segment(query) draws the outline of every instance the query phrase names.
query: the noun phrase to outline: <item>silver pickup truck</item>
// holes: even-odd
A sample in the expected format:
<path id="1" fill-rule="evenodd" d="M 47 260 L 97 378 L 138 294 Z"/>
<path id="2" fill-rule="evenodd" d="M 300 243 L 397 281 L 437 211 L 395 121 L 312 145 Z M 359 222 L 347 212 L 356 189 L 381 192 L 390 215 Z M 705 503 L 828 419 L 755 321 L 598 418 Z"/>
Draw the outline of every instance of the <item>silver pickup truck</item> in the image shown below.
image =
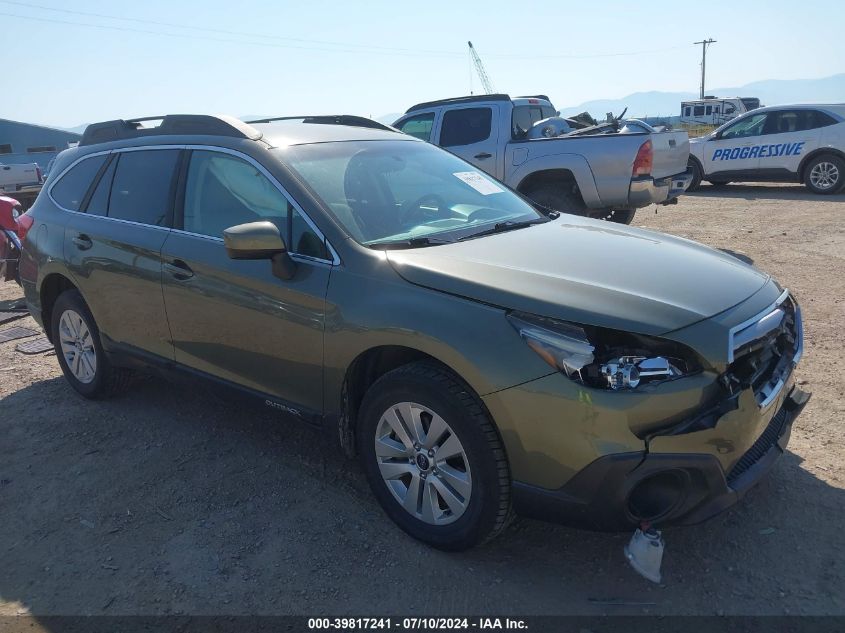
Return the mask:
<path id="1" fill-rule="evenodd" d="M 6 194 L 13 195 L 26 209 L 35 200 L 43 183 L 43 177 L 39 165 L 35 163 L 25 164 L 6 164 L 0 163 L 0 196 Z"/>
<path id="2" fill-rule="evenodd" d="M 441 146 L 472 163 L 539 204 L 555 210 L 630 224 L 636 210 L 652 204 L 673 204 L 691 183 L 692 175 L 687 170 L 689 139 L 684 131 L 658 131 L 643 122 L 611 120 L 604 124 L 583 125 L 574 120 L 561 118 L 546 96 L 512 98 L 503 93 L 426 102 L 411 107 L 393 126 L 406 133 Z"/>

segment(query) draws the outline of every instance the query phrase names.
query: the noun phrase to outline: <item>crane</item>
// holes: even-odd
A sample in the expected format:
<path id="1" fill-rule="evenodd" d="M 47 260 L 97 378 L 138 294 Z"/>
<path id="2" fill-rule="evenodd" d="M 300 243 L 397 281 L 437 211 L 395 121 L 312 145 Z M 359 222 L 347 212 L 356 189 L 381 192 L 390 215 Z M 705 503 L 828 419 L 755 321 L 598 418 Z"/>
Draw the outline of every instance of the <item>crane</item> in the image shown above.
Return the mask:
<path id="1" fill-rule="evenodd" d="M 480 80 L 485 94 L 491 94 L 495 92 L 495 90 L 482 62 L 471 41 L 467 41 L 471 57 Z"/>

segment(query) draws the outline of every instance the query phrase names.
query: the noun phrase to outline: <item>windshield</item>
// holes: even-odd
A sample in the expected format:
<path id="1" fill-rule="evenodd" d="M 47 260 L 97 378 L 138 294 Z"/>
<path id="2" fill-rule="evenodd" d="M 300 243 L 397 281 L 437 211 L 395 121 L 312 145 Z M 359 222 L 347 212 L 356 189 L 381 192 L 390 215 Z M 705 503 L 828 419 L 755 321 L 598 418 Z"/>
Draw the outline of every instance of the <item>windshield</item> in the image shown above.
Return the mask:
<path id="1" fill-rule="evenodd" d="M 426 143 L 403 140 L 390 141 L 333 142 L 293 146 L 277 150 L 284 160 L 322 201 L 326 207 L 357 241 L 365 245 L 429 238 L 450 241 L 482 231 L 500 223 L 535 221 L 544 217 L 524 200 L 487 175 L 452 154 Z"/>

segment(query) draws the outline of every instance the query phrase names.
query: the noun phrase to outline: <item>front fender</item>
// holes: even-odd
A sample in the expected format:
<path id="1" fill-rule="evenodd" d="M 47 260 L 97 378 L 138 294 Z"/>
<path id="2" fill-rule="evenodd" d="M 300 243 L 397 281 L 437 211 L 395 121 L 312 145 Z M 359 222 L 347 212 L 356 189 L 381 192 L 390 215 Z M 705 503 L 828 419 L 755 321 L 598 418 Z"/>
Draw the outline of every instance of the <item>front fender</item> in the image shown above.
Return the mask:
<path id="1" fill-rule="evenodd" d="M 325 336 L 324 408 L 327 416 L 339 415 L 341 407 L 341 392 L 348 369 L 360 355 L 371 349 L 386 346 L 404 347 L 427 355 L 454 370 L 480 397 L 550 373 L 550 368 L 528 348 L 507 320 L 504 309 L 418 286 L 403 280 L 384 262 L 383 276 L 395 279 L 376 283 L 340 267 L 332 273 L 327 298 Z"/>

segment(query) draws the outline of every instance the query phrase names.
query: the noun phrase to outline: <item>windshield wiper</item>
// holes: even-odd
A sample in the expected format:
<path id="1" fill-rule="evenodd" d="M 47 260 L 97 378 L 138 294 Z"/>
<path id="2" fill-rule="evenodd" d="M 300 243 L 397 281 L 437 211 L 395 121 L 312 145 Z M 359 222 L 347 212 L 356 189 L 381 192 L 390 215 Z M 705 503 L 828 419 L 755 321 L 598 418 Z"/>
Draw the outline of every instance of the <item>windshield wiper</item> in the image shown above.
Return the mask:
<path id="1" fill-rule="evenodd" d="M 548 218 L 544 217 L 518 222 L 510 220 L 496 223 L 492 228 L 488 229 L 462 237 L 458 241 L 462 241 L 488 235 L 510 231 L 534 225 L 549 222 Z"/>
<path id="2" fill-rule="evenodd" d="M 369 248 L 377 250 L 418 248 L 453 243 L 453 241 L 434 237 L 416 237 L 406 239 L 373 243 L 368 245 Z"/>

